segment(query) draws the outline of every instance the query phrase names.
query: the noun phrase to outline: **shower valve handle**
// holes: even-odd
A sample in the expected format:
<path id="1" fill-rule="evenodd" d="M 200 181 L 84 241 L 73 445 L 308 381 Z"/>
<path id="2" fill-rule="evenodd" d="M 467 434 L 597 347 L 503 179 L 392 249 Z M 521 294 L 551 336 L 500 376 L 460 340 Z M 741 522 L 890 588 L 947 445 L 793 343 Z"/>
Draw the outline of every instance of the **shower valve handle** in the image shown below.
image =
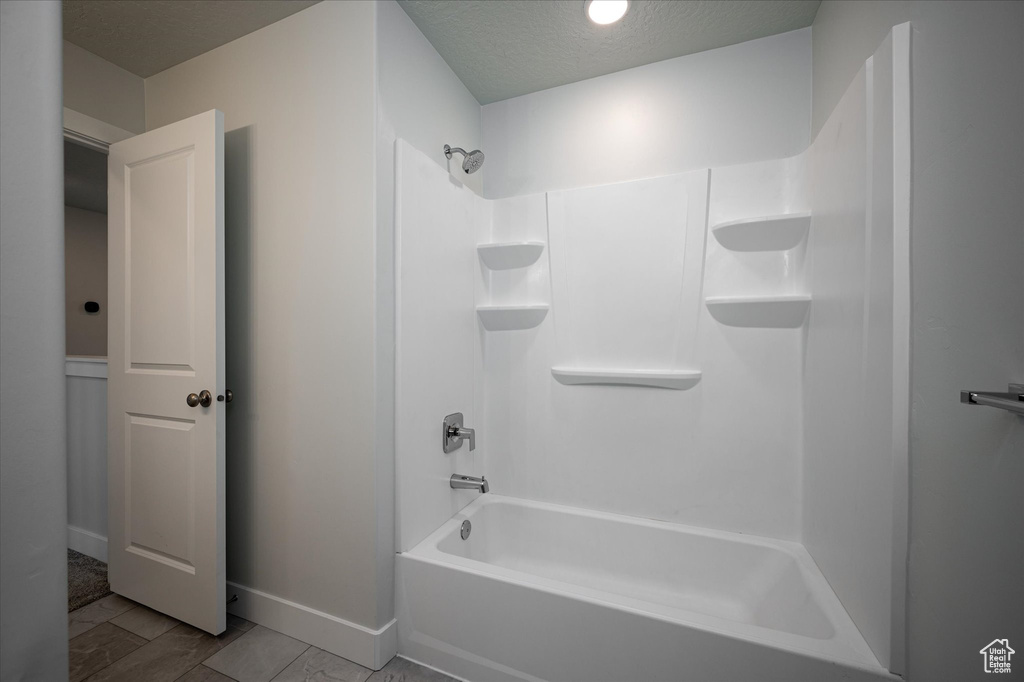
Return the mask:
<path id="1" fill-rule="evenodd" d="M 461 426 L 453 426 L 449 428 L 449 438 L 468 439 L 470 451 L 475 450 L 475 431 L 474 429 Z"/>
<path id="2" fill-rule="evenodd" d="M 464 440 L 469 439 L 470 450 L 475 450 L 475 430 L 463 426 L 464 417 L 462 413 L 454 413 L 446 416 L 443 421 L 442 428 L 442 442 L 443 452 L 447 454 L 452 452 L 461 447 Z"/>

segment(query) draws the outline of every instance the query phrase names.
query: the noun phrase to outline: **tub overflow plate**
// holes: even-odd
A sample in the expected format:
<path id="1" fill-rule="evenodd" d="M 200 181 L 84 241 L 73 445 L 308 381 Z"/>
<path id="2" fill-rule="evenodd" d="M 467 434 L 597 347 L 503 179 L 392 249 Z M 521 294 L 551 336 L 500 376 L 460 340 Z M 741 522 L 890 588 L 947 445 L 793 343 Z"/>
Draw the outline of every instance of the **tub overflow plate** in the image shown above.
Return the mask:
<path id="1" fill-rule="evenodd" d="M 462 540 L 466 540 L 470 536 L 472 528 L 471 522 L 468 520 L 464 520 L 461 525 L 460 534 Z"/>

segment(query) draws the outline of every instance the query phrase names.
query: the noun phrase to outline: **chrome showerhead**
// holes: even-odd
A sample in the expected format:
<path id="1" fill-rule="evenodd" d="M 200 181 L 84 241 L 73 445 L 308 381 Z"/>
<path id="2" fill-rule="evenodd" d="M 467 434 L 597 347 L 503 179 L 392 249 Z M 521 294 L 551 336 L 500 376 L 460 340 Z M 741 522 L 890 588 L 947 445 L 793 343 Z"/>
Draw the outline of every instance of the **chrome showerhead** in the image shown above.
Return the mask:
<path id="1" fill-rule="evenodd" d="M 448 145 L 444 145 L 444 153 L 447 159 L 451 159 L 453 151 L 461 154 L 465 157 L 462 166 L 463 171 L 469 174 L 476 172 L 483 165 L 485 158 L 484 153 L 478 149 L 467 153 L 466 151 L 460 148 L 453 148 Z"/>

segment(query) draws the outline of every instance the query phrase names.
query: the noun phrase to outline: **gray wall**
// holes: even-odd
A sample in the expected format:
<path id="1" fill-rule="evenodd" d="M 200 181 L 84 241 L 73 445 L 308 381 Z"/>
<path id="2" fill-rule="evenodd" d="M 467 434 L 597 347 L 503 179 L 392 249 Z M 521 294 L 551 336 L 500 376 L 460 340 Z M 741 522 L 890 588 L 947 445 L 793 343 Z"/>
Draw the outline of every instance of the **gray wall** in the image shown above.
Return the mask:
<path id="1" fill-rule="evenodd" d="M 146 118 L 150 130 L 216 107 L 225 114 L 226 312 L 227 380 L 236 396 L 227 425 L 227 580 L 376 630 L 393 617 L 377 608 L 380 599 L 389 599 L 391 584 L 378 586 L 374 384 L 374 7 L 368 2 L 323 2 L 146 79 Z"/>
<path id="2" fill-rule="evenodd" d="M 107 356 L 107 215 L 65 205 L 64 210 L 65 246 L 65 322 L 66 354 L 71 355 Z M 100 304 L 100 312 L 91 314 L 84 311 L 85 301 L 95 301 Z"/>
<path id="3" fill-rule="evenodd" d="M 1008 380 L 1024 381 L 1024 290 L 1020 278 L 1024 254 L 1024 164 L 1024 2 L 825 2 L 821 5 L 813 27 L 814 81 L 813 127 L 816 135 L 857 71 L 895 23 L 912 22 L 912 400 L 910 458 L 910 538 L 908 620 L 908 679 L 913 682 L 984 679 L 979 650 L 995 638 L 1007 638 L 1019 653 L 1024 642 L 1024 533 L 1020 532 L 1024 511 L 1024 419 L 990 408 L 967 407 L 958 403 L 958 389 L 1004 390 Z"/>
<path id="4" fill-rule="evenodd" d="M 145 116 L 144 85 L 143 79 L 71 43 L 63 41 L 63 84 L 64 106 L 73 110 L 134 133 L 141 133 L 146 131 Z"/>
<path id="5" fill-rule="evenodd" d="M 66 611 L 66 504 L 63 247 L 63 165 L 61 91 L 61 3 L 32 0 L 0 2 L 0 266 L 0 530 L 0 678 L 5 682 L 19 680 L 55 681 L 68 678 Z"/>

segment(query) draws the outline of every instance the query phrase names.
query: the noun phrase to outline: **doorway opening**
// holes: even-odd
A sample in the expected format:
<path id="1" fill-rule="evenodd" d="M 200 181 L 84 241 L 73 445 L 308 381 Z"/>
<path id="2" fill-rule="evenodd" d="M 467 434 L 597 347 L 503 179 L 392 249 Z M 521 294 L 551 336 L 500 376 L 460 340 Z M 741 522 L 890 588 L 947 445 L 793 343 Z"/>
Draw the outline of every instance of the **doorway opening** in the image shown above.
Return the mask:
<path id="1" fill-rule="evenodd" d="M 64 141 L 65 322 L 68 448 L 67 453 L 68 483 L 68 612 L 83 607 L 110 594 L 106 566 L 107 489 L 106 474 L 107 248 L 107 144 L 68 131 Z"/>

